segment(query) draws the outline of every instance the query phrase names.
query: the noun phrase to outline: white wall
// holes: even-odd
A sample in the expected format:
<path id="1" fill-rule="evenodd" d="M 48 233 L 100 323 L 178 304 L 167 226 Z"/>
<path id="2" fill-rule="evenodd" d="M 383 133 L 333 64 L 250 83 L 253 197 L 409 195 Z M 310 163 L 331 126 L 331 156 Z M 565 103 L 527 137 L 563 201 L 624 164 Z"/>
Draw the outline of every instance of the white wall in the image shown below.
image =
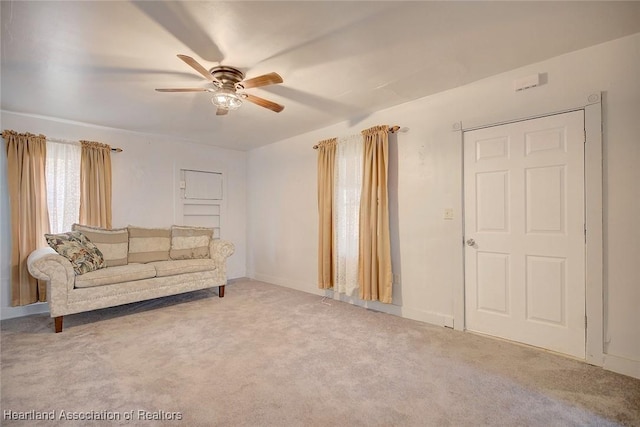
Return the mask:
<path id="1" fill-rule="evenodd" d="M 177 193 L 176 169 L 187 168 L 201 170 L 224 171 L 226 181 L 226 212 L 221 237 L 233 242 L 236 248 L 235 253 L 228 261 L 228 278 L 234 278 L 246 276 L 246 153 L 162 137 L 24 115 L 2 111 L 1 116 L 2 129 L 11 129 L 21 132 L 42 133 L 50 137 L 74 140 L 86 139 L 107 143 L 125 151 L 112 154 L 113 190 L 113 227 L 122 227 L 130 224 L 149 227 L 165 227 L 181 221 L 174 216 Z M 49 311 L 46 303 L 16 308 L 10 307 L 9 289 L 10 235 L 8 197 L 6 183 L 6 152 L 3 148 L 0 158 L 0 190 L 2 195 L 0 199 L 0 304 L 3 319 L 38 312 Z"/>
<path id="2" fill-rule="evenodd" d="M 371 304 L 374 308 L 414 319 L 450 326 L 454 320 L 454 290 L 460 287 L 463 280 L 462 237 L 461 145 L 452 136 L 452 124 L 462 121 L 465 128 L 542 114 L 586 105 L 589 94 L 603 90 L 604 155 L 605 309 L 605 367 L 640 378 L 640 281 L 636 264 L 640 261 L 640 196 L 639 189 L 640 175 L 640 34 L 631 36 L 555 58 L 379 112 L 354 125 L 344 123 L 307 133 L 249 152 L 248 272 L 251 277 L 322 295 L 316 286 L 317 225 L 316 176 L 316 152 L 311 148 L 318 140 L 354 133 L 376 124 L 398 125 L 409 130 L 397 136 L 397 207 L 391 207 L 397 216 L 391 227 L 398 227 L 393 252 L 395 272 L 402 277 L 394 293 L 395 305 Z M 512 80 L 534 73 L 546 73 L 546 85 L 515 94 Z M 454 208 L 454 221 L 443 221 L 443 209 Z"/>

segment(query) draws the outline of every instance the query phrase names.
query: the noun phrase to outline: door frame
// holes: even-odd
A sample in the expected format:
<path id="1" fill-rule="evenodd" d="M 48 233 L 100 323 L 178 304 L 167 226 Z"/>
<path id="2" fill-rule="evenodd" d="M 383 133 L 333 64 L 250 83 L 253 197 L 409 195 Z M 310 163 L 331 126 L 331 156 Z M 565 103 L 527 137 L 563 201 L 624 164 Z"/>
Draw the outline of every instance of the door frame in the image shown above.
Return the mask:
<path id="1" fill-rule="evenodd" d="M 462 238 L 460 245 L 462 253 L 462 281 L 454 288 L 454 329 L 462 331 L 466 330 L 465 307 L 465 263 L 464 240 L 464 132 L 576 111 L 584 111 L 585 139 L 584 162 L 585 220 L 586 231 L 585 240 L 585 327 L 586 331 L 585 342 L 585 361 L 598 366 L 604 365 L 604 322 L 603 277 L 603 163 L 602 140 L 602 95 L 600 91 L 588 95 L 586 104 L 575 108 L 473 127 L 463 128 L 463 121 L 453 124 L 452 137 L 461 148 L 461 200 L 462 212 L 461 216 Z"/>

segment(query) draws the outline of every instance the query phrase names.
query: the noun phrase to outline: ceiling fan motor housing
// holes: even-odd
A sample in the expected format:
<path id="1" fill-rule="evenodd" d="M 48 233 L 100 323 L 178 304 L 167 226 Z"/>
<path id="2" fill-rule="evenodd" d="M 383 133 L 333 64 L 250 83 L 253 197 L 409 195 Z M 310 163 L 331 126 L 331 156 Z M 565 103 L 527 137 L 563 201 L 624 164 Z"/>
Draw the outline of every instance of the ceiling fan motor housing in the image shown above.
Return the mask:
<path id="1" fill-rule="evenodd" d="M 210 69 L 209 71 L 214 78 L 221 82 L 223 88 L 234 89 L 241 89 L 245 88 L 239 83 L 244 79 L 244 75 L 241 71 L 236 68 L 227 66 L 218 66 Z"/>

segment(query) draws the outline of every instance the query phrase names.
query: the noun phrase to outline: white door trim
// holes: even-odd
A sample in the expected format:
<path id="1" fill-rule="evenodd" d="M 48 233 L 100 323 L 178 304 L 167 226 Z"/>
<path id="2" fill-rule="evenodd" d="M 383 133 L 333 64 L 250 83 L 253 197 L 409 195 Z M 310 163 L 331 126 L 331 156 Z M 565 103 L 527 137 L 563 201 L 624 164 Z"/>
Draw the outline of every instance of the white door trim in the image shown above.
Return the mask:
<path id="1" fill-rule="evenodd" d="M 586 231 L 586 269 L 585 273 L 586 285 L 586 316 L 587 320 L 586 337 L 586 361 L 598 366 L 604 366 L 604 344 L 603 257 L 603 178 L 602 125 L 601 93 L 591 95 L 590 99 L 597 96 L 597 101 L 585 106 L 585 129 L 586 133 L 585 154 L 585 209 Z"/>
<path id="2" fill-rule="evenodd" d="M 461 121 L 453 125 L 452 140 L 461 147 L 461 201 L 463 208 L 462 218 L 464 218 L 464 150 L 463 132 L 522 121 L 580 110 L 584 110 L 586 135 L 585 150 L 585 216 L 587 232 L 586 237 L 586 268 L 585 311 L 588 321 L 586 329 L 586 361 L 597 366 L 603 366 L 604 362 L 603 257 L 603 214 L 602 123 L 601 92 L 589 94 L 586 105 L 566 110 L 475 127 L 464 128 Z M 454 330 L 465 330 L 465 286 L 464 279 L 454 288 Z M 464 243 L 461 239 L 462 263 L 461 267 L 464 272 Z M 462 221 L 462 235 L 464 239 L 464 221 Z"/>

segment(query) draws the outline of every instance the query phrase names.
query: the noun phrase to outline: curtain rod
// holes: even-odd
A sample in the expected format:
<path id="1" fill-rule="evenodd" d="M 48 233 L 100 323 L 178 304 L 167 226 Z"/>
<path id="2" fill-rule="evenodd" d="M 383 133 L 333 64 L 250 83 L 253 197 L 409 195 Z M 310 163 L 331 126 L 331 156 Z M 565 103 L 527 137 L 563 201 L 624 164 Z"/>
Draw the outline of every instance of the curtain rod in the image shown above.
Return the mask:
<path id="1" fill-rule="evenodd" d="M 399 131 L 400 130 L 400 126 L 395 125 L 390 127 L 389 128 L 389 133 L 395 133 Z M 318 149 L 318 145 L 314 145 L 313 148 L 314 149 Z"/>
<path id="2" fill-rule="evenodd" d="M 46 137 L 47 142 L 48 141 L 66 144 L 77 145 L 81 144 L 80 143 L 79 141 L 69 140 L 58 138 L 56 138 Z M 124 150 L 123 149 L 116 147 L 112 147 L 111 150 L 113 152 L 121 152 Z"/>

